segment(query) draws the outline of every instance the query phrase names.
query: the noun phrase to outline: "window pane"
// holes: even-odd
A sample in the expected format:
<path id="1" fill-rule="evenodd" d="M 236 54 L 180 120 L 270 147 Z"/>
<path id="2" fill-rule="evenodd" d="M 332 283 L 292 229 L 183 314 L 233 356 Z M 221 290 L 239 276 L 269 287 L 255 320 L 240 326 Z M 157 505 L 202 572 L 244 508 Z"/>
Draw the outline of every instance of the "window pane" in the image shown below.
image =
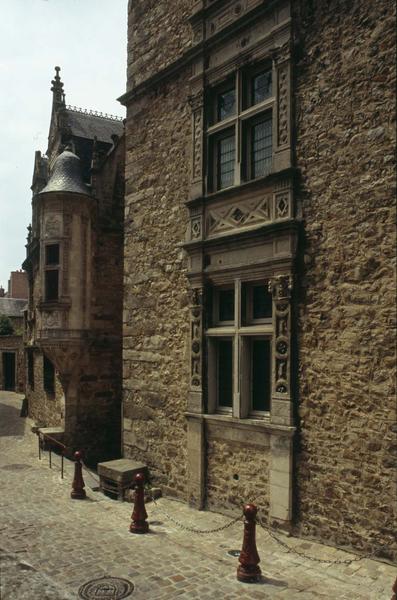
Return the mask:
<path id="1" fill-rule="evenodd" d="M 235 114 L 235 89 L 231 89 L 227 91 L 217 95 L 217 120 L 220 121 L 226 118 Z"/>
<path id="2" fill-rule="evenodd" d="M 252 315 L 253 319 L 258 319 L 267 318 L 272 316 L 272 295 L 268 291 L 265 285 L 261 286 L 253 286 L 253 300 Z"/>
<path id="3" fill-rule="evenodd" d="M 252 126 L 251 142 L 252 146 L 251 150 L 252 164 L 252 177 L 254 178 L 268 174 L 270 172 L 272 163 L 272 121 L 271 118 Z"/>
<path id="4" fill-rule="evenodd" d="M 218 166 L 218 190 L 234 184 L 234 180 L 235 144 L 235 140 L 233 135 L 219 140 L 218 145 L 217 168 Z"/>
<path id="5" fill-rule="evenodd" d="M 229 289 L 227 290 L 219 290 L 218 295 L 218 302 L 219 310 L 218 321 L 234 321 L 234 289 Z"/>
<path id="6" fill-rule="evenodd" d="M 51 393 L 55 392 L 55 370 L 53 365 L 49 359 L 44 355 L 43 366 L 43 376 L 44 390 Z"/>
<path id="7" fill-rule="evenodd" d="M 252 376 L 252 411 L 270 411 L 270 362 L 271 358 L 270 347 L 270 342 L 266 340 L 257 340 L 253 339 L 251 343 Z"/>
<path id="8" fill-rule="evenodd" d="M 49 270 L 45 271 L 45 297 L 47 301 L 58 300 L 58 270 L 54 269 L 55 270 Z"/>
<path id="9" fill-rule="evenodd" d="M 268 71 L 255 76 L 252 80 L 251 100 L 252 104 L 256 104 L 272 96 L 272 71 Z"/>
<path id="10" fill-rule="evenodd" d="M 58 265 L 59 263 L 59 244 L 50 244 L 52 245 L 47 245 L 45 250 L 46 254 L 46 265 Z"/>
<path id="11" fill-rule="evenodd" d="M 217 380 L 218 384 L 218 405 L 221 407 L 232 407 L 232 367 L 233 357 L 232 340 L 222 340 L 218 342 L 218 376 Z"/>

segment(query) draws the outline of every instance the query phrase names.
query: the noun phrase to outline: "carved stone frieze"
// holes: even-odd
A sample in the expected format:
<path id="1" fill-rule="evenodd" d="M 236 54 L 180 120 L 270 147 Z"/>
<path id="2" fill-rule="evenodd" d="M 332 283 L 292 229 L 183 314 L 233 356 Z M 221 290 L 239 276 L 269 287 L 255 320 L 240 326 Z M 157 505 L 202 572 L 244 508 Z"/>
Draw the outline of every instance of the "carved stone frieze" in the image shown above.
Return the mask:
<path id="1" fill-rule="evenodd" d="M 58 328 L 62 327 L 62 313 L 59 311 L 44 311 L 42 314 L 42 325 L 43 329 L 47 329 Z"/>
<path id="2" fill-rule="evenodd" d="M 208 237 L 209 236 L 245 227 L 253 226 L 268 222 L 272 219 L 271 210 L 272 198 L 269 193 L 259 199 L 242 201 L 221 207 L 214 208 L 208 211 L 207 216 L 207 224 L 206 229 Z"/>
<path id="3" fill-rule="evenodd" d="M 44 229 L 44 238 L 59 238 L 62 234 L 62 224 L 61 215 L 51 214 L 45 218 Z"/>

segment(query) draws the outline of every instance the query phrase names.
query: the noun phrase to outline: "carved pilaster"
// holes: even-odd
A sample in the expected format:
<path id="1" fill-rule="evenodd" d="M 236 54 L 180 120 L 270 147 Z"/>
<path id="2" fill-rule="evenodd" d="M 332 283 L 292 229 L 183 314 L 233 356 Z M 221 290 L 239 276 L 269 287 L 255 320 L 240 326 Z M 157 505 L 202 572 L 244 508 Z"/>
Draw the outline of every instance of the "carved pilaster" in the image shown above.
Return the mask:
<path id="1" fill-rule="evenodd" d="M 269 290 L 272 294 L 273 300 L 273 308 L 275 328 L 274 333 L 273 356 L 273 369 L 271 418 L 274 423 L 286 425 L 292 425 L 291 384 L 290 378 L 291 368 L 291 297 L 293 282 L 291 275 L 279 275 L 269 280 Z"/>
<path id="2" fill-rule="evenodd" d="M 191 318 L 191 344 L 190 348 L 191 358 L 190 391 L 188 401 L 188 412 L 203 413 L 202 373 L 202 369 L 203 323 L 203 314 L 204 292 L 203 288 L 193 288 L 191 295 L 191 306 L 190 310 Z"/>
<path id="3" fill-rule="evenodd" d="M 204 90 L 200 89 L 199 91 L 189 97 L 189 102 L 192 112 L 192 162 L 191 171 L 192 191 L 191 196 L 200 195 L 201 191 L 203 167 L 202 163 L 203 153 L 203 127 L 204 113 L 203 109 L 204 105 Z"/>

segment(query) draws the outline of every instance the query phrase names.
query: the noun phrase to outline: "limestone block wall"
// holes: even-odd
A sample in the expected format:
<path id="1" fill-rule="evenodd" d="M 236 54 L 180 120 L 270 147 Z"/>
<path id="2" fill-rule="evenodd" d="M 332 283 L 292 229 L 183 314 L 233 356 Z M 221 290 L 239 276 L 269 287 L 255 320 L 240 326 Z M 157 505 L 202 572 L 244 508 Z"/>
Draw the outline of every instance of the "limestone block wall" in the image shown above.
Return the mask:
<path id="1" fill-rule="evenodd" d="M 43 371 L 43 353 L 38 349 L 33 350 L 34 372 L 34 389 L 30 386 L 28 380 L 26 382 L 26 395 L 28 399 L 28 404 L 29 416 L 38 426 L 49 427 L 63 426 L 65 409 L 64 404 L 64 395 L 63 388 L 55 371 L 55 390 L 54 394 L 50 394 L 44 390 Z"/>
<path id="2" fill-rule="evenodd" d="M 161 483 L 165 492 L 184 497 L 186 487 L 186 425 L 185 416 L 189 371 L 189 321 L 187 285 L 183 252 L 179 244 L 184 240 L 187 224 L 187 212 L 183 203 L 187 199 L 189 174 L 190 112 L 187 102 L 189 72 L 185 71 L 162 87 L 132 103 L 127 112 L 127 140 L 124 251 L 123 379 L 124 449 L 125 455 L 146 462 L 157 482 Z"/>
<path id="3" fill-rule="evenodd" d="M 270 456 L 269 449 L 264 449 L 262 439 L 261 445 L 227 440 L 218 437 L 216 431 L 208 434 L 207 443 L 206 499 L 206 507 L 211 510 L 232 510 L 235 515 L 236 508 L 241 507 L 243 502 L 255 501 L 260 510 L 258 517 L 266 521 L 269 510 L 269 474 Z"/>
<path id="4" fill-rule="evenodd" d="M 160 70 L 164 68 L 180 57 L 181 54 L 191 46 L 191 28 L 187 18 L 191 15 L 192 2 L 187 0 L 179 0 L 172 6 L 168 0 L 130 0 L 128 8 L 129 12 L 128 42 L 127 90 L 129 90 Z"/>
<path id="5" fill-rule="evenodd" d="M 297 331 L 299 359 L 299 431 L 297 450 L 295 492 L 299 533 L 391 558 L 397 556 L 394 534 L 397 520 L 396 452 L 395 347 L 393 328 L 395 321 L 395 281 L 394 274 L 395 240 L 394 107 L 394 3 L 384 0 L 369 2 L 361 0 L 356 2 L 315 3 L 302 1 L 295 4 L 296 67 L 295 72 L 296 159 L 302 178 L 299 192 L 305 232 L 300 264 Z"/>

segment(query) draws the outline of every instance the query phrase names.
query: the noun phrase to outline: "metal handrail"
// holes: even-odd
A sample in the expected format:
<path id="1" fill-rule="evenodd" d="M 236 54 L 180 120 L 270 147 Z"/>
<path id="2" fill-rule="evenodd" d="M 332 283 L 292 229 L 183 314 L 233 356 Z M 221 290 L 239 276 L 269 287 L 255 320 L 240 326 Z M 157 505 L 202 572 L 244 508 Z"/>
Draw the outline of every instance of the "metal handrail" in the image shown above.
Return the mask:
<path id="1" fill-rule="evenodd" d="M 61 478 L 64 479 L 64 453 L 66 449 L 66 445 L 65 445 L 55 438 L 49 435 L 39 431 L 37 431 L 38 439 L 38 446 L 39 460 L 41 460 L 41 450 L 42 450 L 41 446 L 42 440 L 49 440 L 53 443 L 61 448 Z M 52 455 L 51 444 L 49 447 L 49 465 L 52 469 Z"/>

